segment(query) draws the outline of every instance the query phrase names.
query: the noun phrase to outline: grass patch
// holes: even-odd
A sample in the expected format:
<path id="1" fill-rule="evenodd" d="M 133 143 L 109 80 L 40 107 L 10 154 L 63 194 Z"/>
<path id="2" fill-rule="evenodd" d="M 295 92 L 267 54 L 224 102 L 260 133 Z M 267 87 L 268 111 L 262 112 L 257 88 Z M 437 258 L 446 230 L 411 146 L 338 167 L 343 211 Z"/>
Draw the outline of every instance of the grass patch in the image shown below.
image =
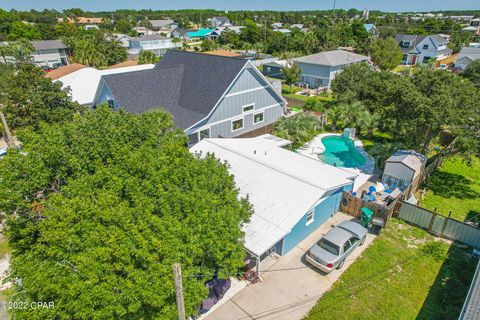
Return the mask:
<path id="1" fill-rule="evenodd" d="M 5 239 L 3 239 L 0 243 L 0 257 L 1 257 L 7 254 L 10 254 L 12 250 L 11 249 L 7 240 Z"/>
<path id="2" fill-rule="evenodd" d="M 309 320 L 330 319 L 380 319 L 458 319 L 466 295 L 477 263 L 467 255 L 464 249 L 441 242 L 435 242 L 433 237 L 420 228 L 414 227 L 392 218 L 383 232 L 362 255 L 318 302 L 305 319 Z"/>
<path id="3" fill-rule="evenodd" d="M 459 220 L 480 221 L 480 158 L 474 157 L 471 163 L 467 163 L 457 156 L 445 159 L 440 168 L 434 173 L 425 186 L 427 189 L 424 199 L 420 200 L 421 206 L 433 210 L 436 208 L 439 213 L 446 215 L 452 210 L 452 217 Z M 479 216 L 475 220 L 474 216 Z"/>

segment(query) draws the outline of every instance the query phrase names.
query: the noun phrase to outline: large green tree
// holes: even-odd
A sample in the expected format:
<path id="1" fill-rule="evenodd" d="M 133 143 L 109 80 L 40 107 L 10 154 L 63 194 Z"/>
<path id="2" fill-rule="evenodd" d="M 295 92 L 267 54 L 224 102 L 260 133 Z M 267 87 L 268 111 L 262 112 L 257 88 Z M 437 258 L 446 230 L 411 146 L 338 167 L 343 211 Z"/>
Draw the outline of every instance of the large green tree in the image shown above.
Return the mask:
<path id="1" fill-rule="evenodd" d="M 147 51 L 141 50 L 138 57 L 138 63 L 141 64 L 153 64 L 157 63 L 160 59 L 159 57 L 155 55 L 153 51 Z"/>
<path id="2" fill-rule="evenodd" d="M 17 40 L 23 38 L 31 40 L 41 39 L 42 37 L 40 32 L 36 26 L 34 25 L 27 24 L 20 21 L 15 21 L 12 25 L 10 31 L 8 35 L 8 40 L 12 41 Z"/>
<path id="3" fill-rule="evenodd" d="M 469 80 L 474 83 L 474 85 L 480 88 L 480 59 L 478 59 L 469 64 L 465 69 L 462 75 Z"/>
<path id="4" fill-rule="evenodd" d="M 0 100 L 4 105 L 4 112 L 9 124 L 12 129 L 27 127 L 39 128 L 42 122 L 53 123 L 67 121 L 71 120 L 74 114 L 81 110 L 80 106 L 76 103 L 72 102 L 67 89 L 62 89 L 61 82 L 53 82 L 49 79 L 44 77 L 44 71 L 37 67 L 28 63 L 23 63 L 19 65 L 17 72 L 8 75 L 4 85 L 0 94 Z"/>
<path id="5" fill-rule="evenodd" d="M 13 297 L 13 301 L 54 301 L 55 309 L 17 309 L 13 311 L 14 317 L 29 319 L 177 319 L 172 264 L 178 262 L 182 264 L 184 293 L 187 316 L 197 313 L 200 302 L 209 294 L 205 282 L 217 272 L 221 278 L 237 271 L 243 264 L 244 257 L 242 224 L 249 220 L 252 210 L 246 199 L 241 199 L 226 165 L 210 155 L 192 155 L 186 146 L 187 140 L 182 132 L 173 130 L 172 116 L 162 111 L 134 115 L 102 107 L 77 116 L 70 122 L 59 125 L 42 125 L 39 131 L 22 131 L 23 153 L 13 151 L 0 162 L 0 207 L 8 216 L 8 237 L 13 250 L 11 261 L 11 277 L 22 280 L 22 287 Z"/>
<path id="6" fill-rule="evenodd" d="M 385 70 L 391 70 L 400 64 L 402 60 L 403 54 L 396 41 L 392 38 L 385 39 L 378 39 L 372 43 L 369 50 L 371 57 L 373 61 L 380 69 Z"/>

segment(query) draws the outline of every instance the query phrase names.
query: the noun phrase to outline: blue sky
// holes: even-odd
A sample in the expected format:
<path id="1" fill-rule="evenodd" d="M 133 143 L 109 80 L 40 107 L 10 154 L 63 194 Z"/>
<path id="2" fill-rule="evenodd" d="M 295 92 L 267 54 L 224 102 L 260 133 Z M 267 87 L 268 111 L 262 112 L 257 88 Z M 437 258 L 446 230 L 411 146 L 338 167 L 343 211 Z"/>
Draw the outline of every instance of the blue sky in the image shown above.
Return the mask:
<path id="1" fill-rule="evenodd" d="M 57 1 L 51 0 L 2 0 L 0 3 L 0 8 L 7 10 L 13 9 L 22 10 L 36 9 L 39 10 L 46 8 L 60 10 L 75 7 L 79 7 L 85 10 L 98 11 L 106 11 L 125 8 L 138 9 L 183 9 L 187 8 L 198 9 L 212 8 L 222 10 L 261 10 L 265 9 L 274 10 L 306 10 L 331 9 L 333 6 L 333 0 L 224 0 L 220 1 L 208 0 L 139 0 L 135 1 L 119 0 L 61 0 Z M 480 0 L 399 0 L 395 1 L 387 0 L 336 0 L 338 8 L 348 9 L 354 7 L 359 9 L 368 8 L 372 10 L 376 9 L 386 11 L 420 11 L 451 10 L 480 9 Z"/>

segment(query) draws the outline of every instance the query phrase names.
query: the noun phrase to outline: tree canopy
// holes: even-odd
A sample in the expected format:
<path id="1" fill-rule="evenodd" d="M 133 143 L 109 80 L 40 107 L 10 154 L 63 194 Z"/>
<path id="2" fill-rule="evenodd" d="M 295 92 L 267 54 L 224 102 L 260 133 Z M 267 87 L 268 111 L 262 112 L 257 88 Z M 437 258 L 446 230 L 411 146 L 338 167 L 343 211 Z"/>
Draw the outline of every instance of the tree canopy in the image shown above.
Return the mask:
<path id="1" fill-rule="evenodd" d="M 44 77 L 44 71 L 37 67 L 28 63 L 21 63 L 16 73 L 9 73 L 3 86 L 0 96 L 0 100 L 4 105 L 4 113 L 11 128 L 16 129 L 26 127 L 39 128 L 42 122 L 49 123 L 54 123 L 72 120 L 74 114 L 79 112 L 81 108 L 78 104 L 71 101 L 68 90 L 62 88 L 61 82 L 52 82 L 52 80 Z"/>
<path id="2" fill-rule="evenodd" d="M 138 63 L 141 64 L 153 64 L 157 63 L 160 59 L 159 57 L 155 55 L 152 51 L 147 51 L 141 50 L 138 57 Z"/>
<path id="3" fill-rule="evenodd" d="M 383 131 L 390 133 L 396 141 L 401 141 L 408 147 L 425 152 L 431 140 L 439 134 L 441 130 L 448 130 L 457 135 L 456 146 L 449 151 L 465 154 L 479 153 L 478 142 L 479 131 L 478 126 L 480 114 L 480 91 L 468 80 L 449 72 L 425 67 L 420 67 L 413 69 L 412 73 L 399 75 L 386 71 L 377 72 L 366 65 L 355 65 L 347 68 L 332 81 L 332 88 L 339 102 L 351 103 L 357 100 L 363 102 L 372 114 L 378 117 L 379 128 Z"/>
<path id="4" fill-rule="evenodd" d="M 388 38 L 386 39 L 379 39 L 373 42 L 369 48 L 372 60 L 380 69 L 385 70 L 391 70 L 400 64 L 402 60 L 403 55 L 396 41 L 392 38 Z"/>
<path id="5" fill-rule="evenodd" d="M 472 82 L 475 83 L 473 84 L 479 88 L 480 88 L 480 59 L 479 59 L 470 63 L 466 68 L 463 73 L 463 76 L 468 79 Z"/>
<path id="6" fill-rule="evenodd" d="M 182 263 L 184 278 L 184 293 L 187 315 L 195 315 L 200 303 L 208 294 L 205 284 L 217 271 L 220 278 L 235 272 L 242 266 L 244 257 L 242 224 L 249 220 L 252 210 L 246 199 L 241 199 L 226 165 L 218 161 L 211 155 L 195 156 L 186 147 L 187 139 L 182 132 L 173 130 L 173 122 L 170 115 L 162 111 L 149 112 L 142 115 L 134 115 L 102 107 L 74 117 L 73 121 L 61 124 L 41 125 L 39 131 L 23 130 L 20 135 L 24 152 L 11 151 L 0 163 L 0 206 L 8 215 L 8 236 L 13 252 L 11 260 L 11 278 L 21 279 L 22 287 L 13 297 L 14 301 L 55 301 L 55 309 L 13 309 L 14 316 L 31 319 L 63 318 L 68 319 L 141 319 L 177 319 L 172 271 L 172 263 Z"/>

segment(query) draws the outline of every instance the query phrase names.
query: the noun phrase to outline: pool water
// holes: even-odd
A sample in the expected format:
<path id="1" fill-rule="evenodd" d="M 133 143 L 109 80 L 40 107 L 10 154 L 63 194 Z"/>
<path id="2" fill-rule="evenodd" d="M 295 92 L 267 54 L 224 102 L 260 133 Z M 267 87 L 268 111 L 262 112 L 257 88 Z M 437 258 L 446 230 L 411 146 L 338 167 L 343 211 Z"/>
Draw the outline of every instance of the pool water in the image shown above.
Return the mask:
<path id="1" fill-rule="evenodd" d="M 353 141 L 347 138 L 340 136 L 333 136 L 335 135 L 322 138 L 322 142 L 325 148 L 325 152 L 319 155 L 319 159 L 327 164 L 332 165 L 339 167 L 354 168 L 359 167 L 365 164 L 366 160 L 356 149 Z"/>

